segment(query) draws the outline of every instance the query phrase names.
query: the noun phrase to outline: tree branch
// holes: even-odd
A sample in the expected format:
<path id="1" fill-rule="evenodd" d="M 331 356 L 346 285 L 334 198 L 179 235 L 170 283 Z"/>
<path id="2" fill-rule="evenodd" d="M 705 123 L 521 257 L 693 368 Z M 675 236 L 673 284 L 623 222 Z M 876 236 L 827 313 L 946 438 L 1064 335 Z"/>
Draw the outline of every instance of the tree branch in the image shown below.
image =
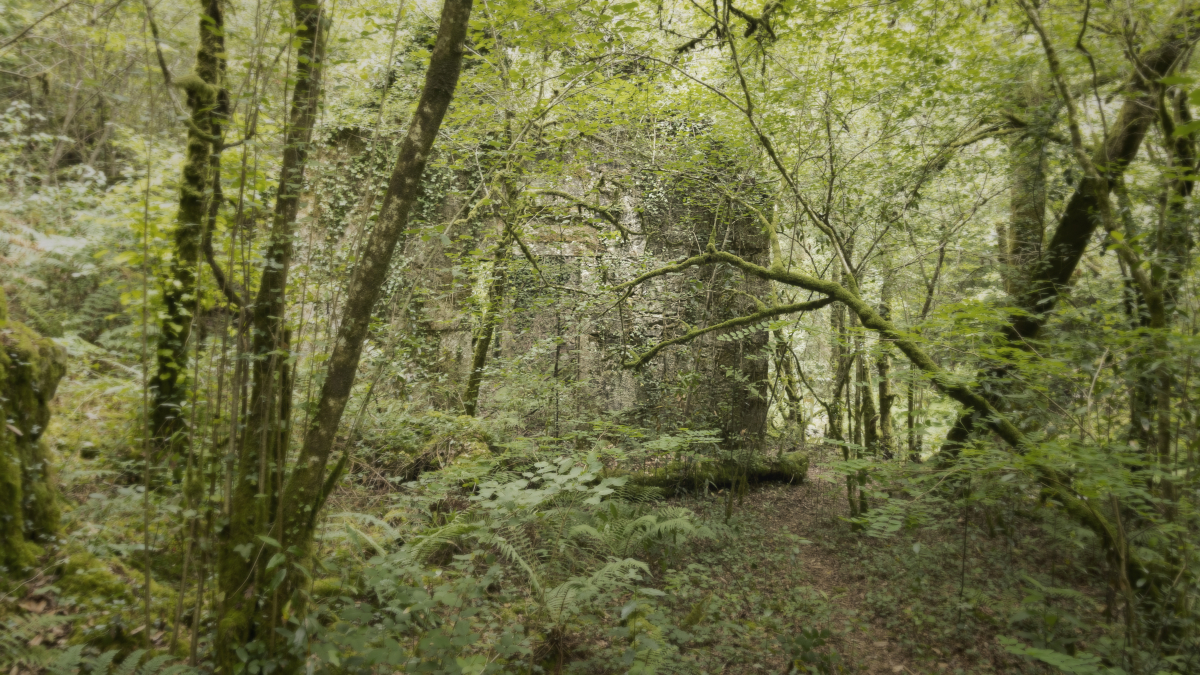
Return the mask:
<path id="1" fill-rule="evenodd" d="M 0 45 L 0 52 L 21 39 L 43 21 L 61 10 L 73 4 L 76 0 L 65 0 L 65 1 L 46 12 L 40 17 L 24 29 Z"/>
<path id="2" fill-rule="evenodd" d="M 724 251 L 718 251 L 711 243 L 705 253 L 643 274 L 631 281 L 617 286 L 614 290 L 630 288 L 652 278 L 682 271 L 691 267 L 707 265 L 723 262 L 754 276 L 822 294 L 829 300 L 841 302 L 856 314 L 861 324 L 892 343 L 919 369 L 929 374 L 935 386 L 952 399 L 986 417 L 989 427 L 1007 443 L 1017 450 L 1024 450 L 1026 443 L 1025 435 L 968 383 L 960 380 L 942 369 L 916 343 L 909 334 L 899 330 L 854 292 L 838 283 L 824 280 L 777 266 L 766 268 Z"/>
<path id="3" fill-rule="evenodd" d="M 750 325 L 772 318 L 797 313 L 818 310 L 832 303 L 833 299 L 827 297 L 812 301 L 778 306 L 762 309 L 752 314 L 734 318 L 720 323 L 701 328 L 693 328 L 685 334 L 659 343 L 637 358 L 622 365 L 627 368 L 638 368 L 665 348 L 673 345 L 687 343 L 707 333 L 719 330 Z"/>
<path id="4" fill-rule="evenodd" d="M 548 195 L 561 198 L 569 201 L 576 205 L 592 211 L 596 213 L 615 227 L 622 233 L 623 238 L 627 240 L 630 235 L 639 235 L 644 234 L 639 232 L 633 232 L 620 223 L 618 218 L 612 214 L 611 210 L 598 204 L 593 204 L 562 191 L 550 189 L 533 190 L 534 194 Z"/>

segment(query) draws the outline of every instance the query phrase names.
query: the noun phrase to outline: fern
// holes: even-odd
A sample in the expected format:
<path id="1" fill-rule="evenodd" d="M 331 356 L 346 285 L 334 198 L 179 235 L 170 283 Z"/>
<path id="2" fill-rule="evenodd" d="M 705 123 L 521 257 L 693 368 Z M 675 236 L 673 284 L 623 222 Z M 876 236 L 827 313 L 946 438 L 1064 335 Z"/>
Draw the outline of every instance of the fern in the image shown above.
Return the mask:
<path id="1" fill-rule="evenodd" d="M 162 655 L 152 658 L 139 666 L 142 659 L 148 652 L 142 648 L 131 653 L 116 667 L 112 666 L 118 651 L 110 650 L 94 658 L 83 657 L 83 645 L 77 645 L 63 651 L 51 662 L 47 665 L 47 670 L 50 675 L 77 675 L 86 667 L 88 675 L 184 675 L 199 672 L 185 664 L 168 665 L 174 658 L 170 655 Z"/>
<path id="2" fill-rule="evenodd" d="M 78 672 L 81 663 L 83 659 L 82 651 L 83 645 L 75 645 L 63 651 L 52 661 L 48 664 L 47 671 L 53 675 L 73 675 Z"/>
<path id="3" fill-rule="evenodd" d="M 446 545 L 455 544 L 456 540 L 478 530 L 480 526 L 472 521 L 470 512 L 458 512 L 445 525 L 423 532 L 406 545 L 403 552 L 407 558 L 418 563 L 425 563 Z"/>
<path id="4" fill-rule="evenodd" d="M 141 659 L 147 651 L 139 649 L 131 653 L 125 658 L 121 664 L 111 675 L 134 675 Z"/>
<path id="5" fill-rule="evenodd" d="M 30 647 L 29 642 L 36 636 L 66 621 L 66 617 L 51 614 L 33 615 L 28 618 L 14 617 L 0 624 L 0 670 L 7 672 L 14 667 L 46 667 L 51 661 L 54 655 L 46 647 Z"/>
<path id="6" fill-rule="evenodd" d="M 161 655 L 148 660 L 138 672 L 138 675 L 157 675 L 162 669 L 172 658 L 170 655 Z"/>
<path id="7" fill-rule="evenodd" d="M 644 573 L 649 573 L 649 568 L 645 563 L 632 559 L 612 560 L 589 577 L 573 577 L 552 589 L 546 595 L 542 606 L 553 623 L 561 625 L 568 617 L 581 611 L 585 602 L 600 593 L 618 586 L 627 586 L 629 582 L 640 578 L 634 570 L 639 570 Z"/>
<path id="8" fill-rule="evenodd" d="M 497 531 L 488 532 L 479 536 L 479 541 L 484 544 L 494 546 L 504 557 L 524 571 L 531 584 L 538 598 L 543 598 L 543 588 L 540 571 L 540 563 L 527 534 L 521 527 L 504 527 L 503 530 L 508 533 L 507 537 Z"/>
<path id="9" fill-rule="evenodd" d="M 117 654 L 117 650 L 109 650 L 93 660 L 90 665 L 90 672 L 96 675 L 107 673 Z"/>
<path id="10" fill-rule="evenodd" d="M 661 501 L 665 496 L 665 491 L 658 487 L 632 484 L 627 483 L 613 488 L 613 499 L 619 500 L 633 504 L 646 504 Z"/>
<path id="11" fill-rule="evenodd" d="M 694 538 L 713 539 L 713 533 L 707 527 L 696 525 L 692 511 L 677 507 L 668 507 L 649 513 L 643 513 L 639 507 L 610 500 L 594 516 L 594 525 L 582 524 L 571 529 L 571 536 L 591 539 L 598 544 L 603 551 L 612 556 L 625 557 L 640 549 L 644 550 L 656 545 L 677 547 Z"/>

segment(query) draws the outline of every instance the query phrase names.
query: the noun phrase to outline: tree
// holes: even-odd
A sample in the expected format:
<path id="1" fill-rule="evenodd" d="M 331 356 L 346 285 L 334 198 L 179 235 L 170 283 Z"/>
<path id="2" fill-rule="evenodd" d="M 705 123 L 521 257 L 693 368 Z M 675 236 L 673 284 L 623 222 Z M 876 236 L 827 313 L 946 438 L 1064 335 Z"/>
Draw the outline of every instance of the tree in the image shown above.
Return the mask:
<path id="1" fill-rule="evenodd" d="M 275 627 L 283 627 L 282 612 L 287 603 L 302 608 L 302 597 L 297 597 L 304 575 L 292 566 L 308 558 L 317 514 L 346 464 L 346 454 L 331 470 L 327 470 L 337 430 L 353 384 L 369 322 L 395 248 L 406 227 L 409 212 L 419 193 L 422 175 L 441 124 L 452 99 L 461 68 L 472 0 L 448 0 L 443 7 L 437 39 L 426 75 L 425 84 L 380 207 L 380 215 L 368 239 L 361 262 L 349 285 L 346 305 L 317 406 L 294 468 L 283 486 L 277 519 L 262 531 L 253 517 L 261 506 L 252 491 L 240 489 L 231 506 L 231 523 L 221 560 L 221 586 L 225 599 L 218 635 L 218 662 L 223 672 L 235 672 L 238 660 L 237 649 L 252 639 L 266 640 L 274 652 Z M 271 541 L 288 562 L 280 580 L 264 587 L 269 556 L 262 555 Z"/>

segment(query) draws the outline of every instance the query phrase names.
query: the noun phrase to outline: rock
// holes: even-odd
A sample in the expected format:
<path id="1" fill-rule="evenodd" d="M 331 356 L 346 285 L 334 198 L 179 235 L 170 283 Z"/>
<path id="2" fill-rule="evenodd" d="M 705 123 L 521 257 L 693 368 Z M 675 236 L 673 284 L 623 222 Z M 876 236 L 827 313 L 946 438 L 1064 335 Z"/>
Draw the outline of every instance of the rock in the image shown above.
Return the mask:
<path id="1" fill-rule="evenodd" d="M 0 289 L 0 430 L 0 564 L 6 572 L 17 572 L 33 563 L 39 551 L 38 542 L 51 541 L 58 531 L 60 513 L 47 446 L 42 437 L 51 416 L 50 405 L 59 382 L 66 372 L 66 353 L 62 348 L 21 323 L 9 318 L 6 298 Z"/>

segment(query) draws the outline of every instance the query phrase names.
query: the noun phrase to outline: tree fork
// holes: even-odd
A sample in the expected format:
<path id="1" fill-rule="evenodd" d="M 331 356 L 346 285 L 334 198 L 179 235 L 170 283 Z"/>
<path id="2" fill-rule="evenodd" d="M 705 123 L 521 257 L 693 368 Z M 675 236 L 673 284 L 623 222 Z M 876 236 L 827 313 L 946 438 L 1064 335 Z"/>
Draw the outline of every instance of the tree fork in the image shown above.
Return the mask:
<path id="1" fill-rule="evenodd" d="M 216 644 L 218 670 L 231 674 L 238 663 L 235 649 L 248 640 L 259 600 L 252 580 L 256 575 L 255 558 L 241 555 L 235 548 L 262 546 L 255 536 L 262 534 L 271 510 L 258 505 L 260 493 L 267 489 L 260 466 L 266 458 L 275 459 L 271 450 L 283 437 L 279 427 L 287 428 L 281 413 L 290 411 L 290 406 L 277 405 L 275 400 L 290 401 L 290 390 L 274 395 L 276 379 L 281 379 L 279 390 L 291 383 L 285 372 L 280 378 L 279 362 L 286 362 L 285 295 L 293 246 L 293 234 L 312 132 L 316 121 L 328 23 L 318 4 L 295 0 L 293 7 L 298 35 L 303 39 L 298 50 L 295 81 L 285 138 L 278 193 L 258 292 L 249 313 L 251 394 L 233 474 L 228 526 L 224 529 L 218 563 L 219 587 L 224 596 Z M 221 289 L 233 300 L 226 282 Z M 268 555 L 258 565 L 265 565 Z"/>
<path id="2" fill-rule="evenodd" d="M 408 224 L 409 213 L 420 192 L 423 172 L 443 119 L 452 100 L 461 69 L 466 34 L 473 0 L 447 0 L 443 6 L 439 29 L 422 92 L 383 199 L 378 220 L 364 248 L 361 262 L 349 285 L 344 312 L 316 410 L 305 435 L 298 459 L 284 491 L 282 541 L 284 550 L 292 562 L 309 554 L 316 513 L 328 496 L 325 471 L 357 371 L 372 312 L 388 273 L 393 253 Z M 288 574 L 279 587 L 282 608 L 294 596 L 302 577 L 294 572 Z"/>

